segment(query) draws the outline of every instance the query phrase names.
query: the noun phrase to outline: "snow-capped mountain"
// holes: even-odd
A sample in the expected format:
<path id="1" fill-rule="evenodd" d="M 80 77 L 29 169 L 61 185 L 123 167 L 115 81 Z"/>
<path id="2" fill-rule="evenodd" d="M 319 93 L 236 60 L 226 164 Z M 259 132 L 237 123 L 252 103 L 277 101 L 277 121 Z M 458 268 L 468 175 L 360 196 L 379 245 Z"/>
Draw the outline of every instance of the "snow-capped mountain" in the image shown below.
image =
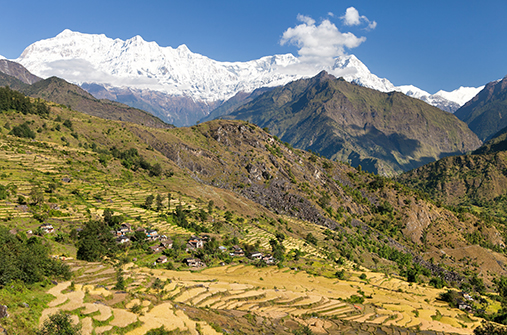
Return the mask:
<path id="1" fill-rule="evenodd" d="M 414 98 L 420 99 L 445 111 L 453 113 L 460 107 L 480 92 L 485 87 L 483 86 L 475 88 L 473 87 L 461 87 L 450 92 L 441 90 L 434 94 L 431 94 L 412 85 L 404 85 L 393 88 L 396 90 Z"/>
<path id="2" fill-rule="evenodd" d="M 461 105 L 462 96 L 471 93 L 469 99 L 473 97 L 472 91 L 464 91 L 461 95 L 444 92 L 436 97 L 414 87 L 405 86 L 396 87 L 387 79 L 378 77 L 371 73 L 366 66 L 353 55 L 345 55 L 337 58 L 332 66 L 318 67 L 303 63 L 291 54 L 268 56 L 246 62 L 219 62 L 199 54 L 193 53 L 184 45 L 175 48 L 159 46 L 157 43 L 144 41 L 139 35 L 128 40 L 112 39 L 102 35 L 86 34 L 65 30 L 54 38 L 38 41 L 27 47 L 19 58 L 15 60 L 36 75 L 45 78 L 52 76 L 57 76 L 82 86 L 98 97 L 114 99 L 149 111 L 164 119 L 177 125 L 187 125 L 192 124 L 209 113 L 211 109 L 240 92 L 250 92 L 258 88 L 279 86 L 300 78 L 313 76 L 322 70 L 363 86 L 386 92 L 397 90 L 409 95 L 437 105 L 453 105 L 448 110 L 453 111 Z M 461 98 L 460 103 L 452 100 Z"/>

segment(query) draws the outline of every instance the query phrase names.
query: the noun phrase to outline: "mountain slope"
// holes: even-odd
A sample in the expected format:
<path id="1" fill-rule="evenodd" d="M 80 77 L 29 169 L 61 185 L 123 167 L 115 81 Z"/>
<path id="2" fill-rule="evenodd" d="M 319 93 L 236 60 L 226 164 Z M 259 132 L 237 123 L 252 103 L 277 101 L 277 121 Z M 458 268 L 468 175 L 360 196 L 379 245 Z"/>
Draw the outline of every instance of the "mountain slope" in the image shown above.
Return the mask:
<path id="1" fill-rule="evenodd" d="M 481 143 L 467 127 L 453 115 L 397 92 L 383 93 L 352 84 L 342 79 L 337 79 L 324 72 L 313 78 L 299 80 L 261 95 L 223 118 L 247 120 L 263 127 L 267 127 L 276 136 L 296 147 L 315 151 L 331 159 L 349 162 L 354 166 L 360 165 L 368 171 L 384 174 L 392 174 L 414 168 L 447 155 L 462 153 L 477 148 Z"/>
<path id="2" fill-rule="evenodd" d="M 87 114 L 108 119 L 125 121 L 149 125 L 149 126 L 166 128 L 172 126 L 165 123 L 151 114 L 119 103 L 108 100 L 98 100 L 78 86 L 56 77 L 52 77 L 44 80 L 40 78 L 30 85 L 0 71 L 0 86 L 8 86 L 25 94 L 32 97 L 45 99 L 51 101 L 61 104 Z M 22 72 L 22 77 L 32 78 L 36 77 L 27 72 Z M 9 64 L 11 69 L 18 69 L 17 65 Z"/>
<path id="3" fill-rule="evenodd" d="M 75 232 L 90 220 L 104 222 L 108 208 L 116 218 L 137 227 L 153 229 L 171 238 L 176 247 L 164 251 L 168 263 L 158 264 L 155 260 L 162 255 L 152 251 L 161 241 L 142 241 L 137 233 L 135 241 L 120 245 L 117 254 L 101 264 L 70 260 L 75 283 L 43 284 L 56 299 L 48 306 L 71 310 L 78 322 L 91 321 L 89 306 L 100 305 L 101 322 L 88 322 L 87 330 L 142 333 L 161 324 L 173 327 L 185 319 L 188 329 L 198 319 L 199 324 L 192 333 L 212 333 L 218 326 L 230 333 L 257 334 L 264 319 L 263 330 L 277 334 L 294 333 L 300 324 L 321 324 L 331 333 L 346 331 L 350 333 L 411 333 L 438 334 L 442 331 L 469 334 L 479 322 L 457 308 L 451 308 L 436 299 L 447 290 L 430 287 L 445 285 L 483 292 L 496 274 L 506 274 L 507 257 L 490 249 L 499 250 L 505 242 L 498 225 L 471 214 L 456 213 L 425 200 L 425 196 L 381 176 L 376 176 L 289 146 L 252 124 L 244 121 L 215 120 L 187 128 L 157 129 L 131 123 L 101 119 L 51 104 L 50 115 L 24 114 L 11 110 L 0 114 L 0 157 L 2 161 L 0 223 L 23 236 L 28 229 L 36 232 L 42 221 L 54 225 L 57 232 L 34 238 L 52 246 L 55 254 L 75 257 Z M 230 251 L 237 243 L 246 250 L 278 254 L 279 266 L 271 266 L 243 257 L 231 257 L 218 248 L 225 245 Z M 32 322 L 37 326 L 42 309 L 32 309 L 29 318 L 17 298 L 8 311 L 22 319 L 20 334 Z M 187 252 L 185 246 L 190 237 L 203 232 L 209 240 L 205 248 Z M 114 288 L 123 272 L 111 268 L 117 260 L 125 261 L 126 294 Z M 207 269 L 192 270 L 182 262 L 190 257 L 198 257 L 207 263 Z M 35 132 L 35 140 L 14 135 L 12 129 L 24 124 Z M 138 319 L 132 306 L 149 306 Z M 484 297 L 489 309 L 499 308 L 489 297 Z M 480 236 L 481 247 L 469 241 L 471 236 Z M 34 292 L 29 289 L 28 303 L 32 306 Z M 481 300 L 480 308 L 486 308 L 478 292 L 473 295 Z M 147 201 L 160 198 L 160 206 Z M 33 203 L 36 192 L 38 204 Z"/>
<path id="4" fill-rule="evenodd" d="M 456 111 L 455 115 L 461 120 L 468 124 L 471 130 L 475 132 L 480 139 L 484 141 L 488 139 L 501 129 L 507 127 L 507 76 L 501 80 L 488 83 L 483 90 L 478 93 L 475 97 Z"/>
<path id="5" fill-rule="evenodd" d="M 385 92 L 404 89 L 395 87 L 388 79 L 378 77 L 370 72 L 366 66 L 353 55 L 344 55 L 336 58 L 334 64 L 324 68 L 311 66 L 310 74 L 307 64 L 301 64 L 299 59 L 290 54 L 269 56 L 246 62 L 220 62 L 192 52 L 184 44 L 175 49 L 168 47 L 162 47 L 153 42 L 144 41 L 140 36 L 124 41 L 100 35 L 85 34 L 66 30 L 52 38 L 39 41 L 27 47 L 17 61 L 34 73 L 42 77 L 56 76 L 94 90 L 95 97 L 113 99 L 132 106 L 148 110 L 166 121 L 179 126 L 193 124 L 204 117 L 226 100 L 241 92 L 249 93 L 260 87 L 276 87 L 298 79 L 315 75 L 323 69 L 336 76 L 343 76 L 347 81 Z M 448 100 L 441 95 L 433 95 L 418 89 L 419 98 L 452 112 L 458 107 L 455 102 Z M 405 93 L 410 95 L 413 90 L 409 90 Z M 450 93 L 449 100 L 455 96 Z"/>
<path id="6" fill-rule="evenodd" d="M 15 62 L 4 59 L 0 59 L 0 72 L 13 77 L 17 79 L 26 84 L 33 84 L 43 79 L 36 76 L 31 73 L 25 68 L 20 64 Z"/>
<path id="7" fill-rule="evenodd" d="M 455 206 L 468 206 L 473 205 L 482 208 L 485 213 L 502 218 L 507 218 L 507 129 L 506 127 L 492 139 L 471 154 L 452 157 L 448 157 L 398 176 L 400 181 L 410 186 L 424 191 L 432 195 L 435 199 L 447 204 Z"/>

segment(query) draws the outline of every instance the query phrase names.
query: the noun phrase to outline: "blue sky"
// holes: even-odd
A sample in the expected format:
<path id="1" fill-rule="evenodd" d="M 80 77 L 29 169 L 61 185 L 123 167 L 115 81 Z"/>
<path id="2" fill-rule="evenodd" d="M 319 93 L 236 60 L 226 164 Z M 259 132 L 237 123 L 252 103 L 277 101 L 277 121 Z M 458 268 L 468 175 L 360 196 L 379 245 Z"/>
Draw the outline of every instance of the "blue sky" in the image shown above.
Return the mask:
<path id="1" fill-rule="evenodd" d="M 347 53 L 354 54 L 376 75 L 387 78 L 396 85 L 412 84 L 431 93 L 441 89 L 450 91 L 461 86 L 479 86 L 507 75 L 507 0 L 494 0 L 481 2 L 468 0 L 420 1 L 364 0 L 349 1 L 293 0 L 289 1 L 265 0 L 173 1 L 169 0 L 125 1 L 62 1 L 58 0 L 38 1 L 19 0 L 2 2 L 2 19 L 0 23 L 0 54 L 10 59 L 17 58 L 28 45 L 42 39 L 54 37 L 66 28 L 85 33 L 102 33 L 111 38 L 128 39 L 138 34 L 148 41 L 156 41 L 159 45 L 175 47 L 185 43 L 192 51 L 220 61 L 244 61 L 275 54 L 292 53 L 297 56 L 300 48 L 288 42 L 281 46 L 280 40 L 287 30 L 302 24 L 301 17 L 313 19 L 317 28 L 326 20 L 342 33 L 350 33 L 359 39 L 364 37 L 356 47 L 343 49 Z M 359 13 L 359 25 L 346 25 L 343 18 L 348 7 L 354 7 Z"/>

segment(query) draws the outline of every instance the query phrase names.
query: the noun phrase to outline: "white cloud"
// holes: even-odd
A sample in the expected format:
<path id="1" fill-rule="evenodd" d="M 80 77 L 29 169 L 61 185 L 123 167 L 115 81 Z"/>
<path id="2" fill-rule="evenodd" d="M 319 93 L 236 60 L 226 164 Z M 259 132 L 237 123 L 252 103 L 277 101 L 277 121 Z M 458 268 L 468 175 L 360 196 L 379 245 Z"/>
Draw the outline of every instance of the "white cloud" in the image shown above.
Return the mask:
<path id="1" fill-rule="evenodd" d="M 339 18 L 343 20 L 343 21 L 345 25 L 350 26 L 354 26 L 363 24 L 367 24 L 367 25 L 366 29 L 370 29 L 368 30 L 374 29 L 377 25 L 376 21 L 371 21 L 365 16 L 360 16 L 358 10 L 353 7 L 348 7 L 344 15 Z"/>
<path id="2" fill-rule="evenodd" d="M 159 87 L 160 85 L 156 80 L 144 77 L 134 78 L 122 78 L 111 75 L 97 69 L 88 61 L 83 59 L 69 59 L 65 60 L 59 60 L 50 62 L 46 64 L 46 68 L 41 72 L 41 76 L 45 78 L 52 76 L 56 76 L 74 83 L 83 83 L 87 82 L 92 83 L 105 83 L 117 86 L 135 86 L 148 88 Z"/>
<path id="3" fill-rule="evenodd" d="M 315 20 L 308 16 L 298 15 L 298 20 L 302 23 L 293 28 L 289 28 L 284 32 L 280 41 L 280 45 L 291 44 L 299 48 L 298 52 L 301 63 L 308 63 L 323 66 L 327 66 L 331 65 L 336 57 L 345 54 L 344 48 L 350 49 L 357 47 L 367 39 L 364 37 L 358 37 L 349 32 L 343 33 L 339 31 L 335 24 L 331 23 L 328 19 L 323 20 L 320 24 L 316 24 Z"/>

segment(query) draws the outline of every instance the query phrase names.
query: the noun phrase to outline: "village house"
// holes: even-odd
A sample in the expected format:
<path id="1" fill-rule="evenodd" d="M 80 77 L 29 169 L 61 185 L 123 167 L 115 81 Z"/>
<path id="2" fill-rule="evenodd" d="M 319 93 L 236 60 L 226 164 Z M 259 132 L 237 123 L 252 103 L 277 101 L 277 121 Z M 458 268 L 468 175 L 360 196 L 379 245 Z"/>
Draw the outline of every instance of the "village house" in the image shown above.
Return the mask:
<path id="1" fill-rule="evenodd" d="M 169 238 L 167 238 L 165 239 L 160 241 L 160 243 L 159 247 L 162 248 L 167 249 L 171 249 L 173 245 L 173 241 Z"/>
<path id="2" fill-rule="evenodd" d="M 127 223 L 122 223 L 120 229 L 118 230 L 122 232 L 122 234 L 130 233 L 131 231 L 131 225 Z"/>
<path id="3" fill-rule="evenodd" d="M 42 233 L 50 233 L 54 232 L 54 228 L 51 224 L 47 223 L 40 225 L 40 229 L 44 232 Z"/>
<path id="4" fill-rule="evenodd" d="M 252 252 L 254 253 L 250 254 L 250 258 L 254 260 L 261 260 L 263 258 L 263 254 L 260 252 Z"/>
<path id="5" fill-rule="evenodd" d="M 148 229 L 150 230 L 146 230 L 146 235 L 148 240 L 156 240 L 158 237 L 158 232 L 156 230 Z"/>
<path id="6" fill-rule="evenodd" d="M 232 247 L 232 251 L 233 250 L 229 255 L 233 257 L 244 257 L 245 255 L 243 249 L 236 245 Z"/>
<path id="7" fill-rule="evenodd" d="M 160 264 L 167 263 L 168 259 L 167 257 L 163 255 L 164 256 L 159 256 L 161 257 L 157 258 L 156 262 Z"/>
<path id="8" fill-rule="evenodd" d="M 125 236 L 126 235 L 122 235 L 118 237 L 117 237 L 116 241 L 121 244 L 125 243 L 130 242 L 130 241 L 129 237 Z"/>
<path id="9" fill-rule="evenodd" d="M 267 264 L 270 265 L 275 263 L 275 260 L 273 256 L 269 254 L 262 256 L 262 260 Z"/>
<path id="10" fill-rule="evenodd" d="M 474 300 L 470 294 L 465 292 L 462 292 L 462 294 L 463 298 L 469 301 L 474 301 Z"/>
<path id="11" fill-rule="evenodd" d="M 192 267 L 204 267 L 207 265 L 199 259 L 197 258 L 186 258 L 185 260 L 184 258 L 184 262 L 187 266 Z"/>
<path id="12" fill-rule="evenodd" d="M 149 248 L 153 253 L 157 253 L 163 250 L 164 249 L 161 249 L 159 245 L 155 245 L 157 246 L 150 246 Z"/>
<path id="13" fill-rule="evenodd" d="M 188 240 L 187 245 L 186 251 L 187 249 L 187 251 L 195 249 L 199 249 L 203 248 L 204 244 L 204 240 L 198 237 L 194 236 L 193 236 Z"/>

